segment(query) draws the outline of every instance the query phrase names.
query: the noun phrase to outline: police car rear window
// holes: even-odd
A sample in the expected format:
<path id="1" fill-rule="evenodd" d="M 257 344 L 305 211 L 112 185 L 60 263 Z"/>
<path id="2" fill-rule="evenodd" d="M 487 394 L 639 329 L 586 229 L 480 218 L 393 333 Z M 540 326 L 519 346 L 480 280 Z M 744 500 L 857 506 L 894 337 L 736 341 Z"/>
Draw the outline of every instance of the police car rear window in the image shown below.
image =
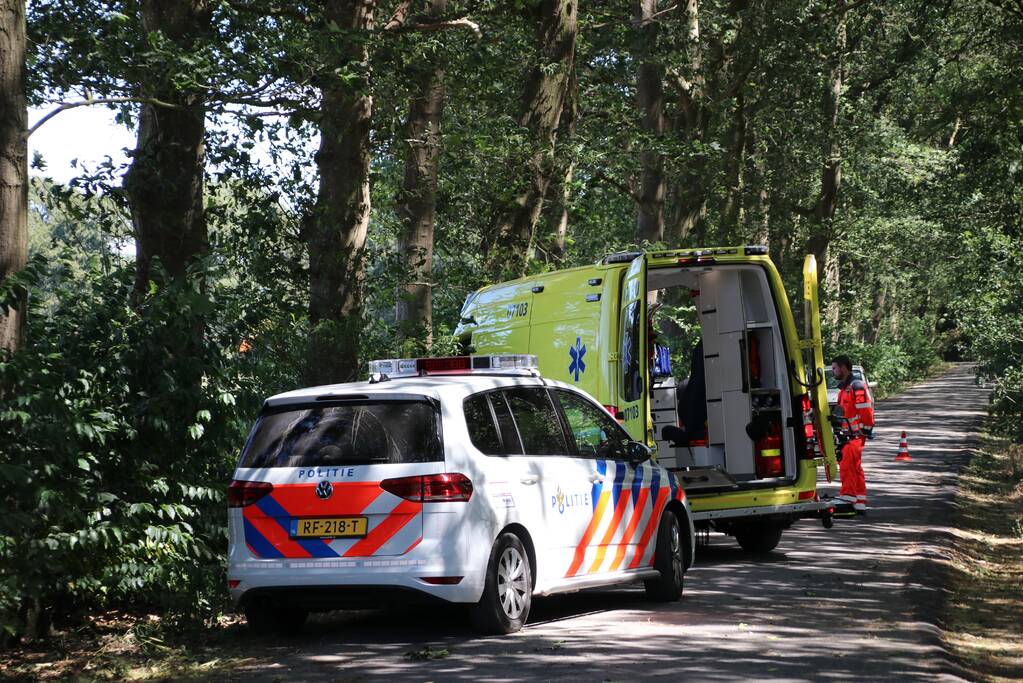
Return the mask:
<path id="1" fill-rule="evenodd" d="M 422 401 L 384 401 L 325 406 L 304 407 L 265 414 L 257 421 L 238 466 L 250 468 L 399 463 L 443 461 L 443 452 L 439 427 L 439 412 L 432 403 Z"/>

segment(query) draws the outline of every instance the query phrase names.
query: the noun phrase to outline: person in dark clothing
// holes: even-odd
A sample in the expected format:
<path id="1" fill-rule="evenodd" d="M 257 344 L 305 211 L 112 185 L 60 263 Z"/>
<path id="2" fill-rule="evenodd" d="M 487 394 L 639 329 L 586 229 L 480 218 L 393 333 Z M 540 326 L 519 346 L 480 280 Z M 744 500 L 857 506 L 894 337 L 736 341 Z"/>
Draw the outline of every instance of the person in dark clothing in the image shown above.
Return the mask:
<path id="1" fill-rule="evenodd" d="M 706 390 L 703 344 L 701 339 L 692 350 L 690 376 L 679 403 L 679 411 L 681 419 L 690 441 L 705 438 L 707 417 Z"/>
<path id="2" fill-rule="evenodd" d="M 683 446 L 706 438 L 706 423 L 707 419 L 706 392 L 703 346 L 702 338 L 694 347 L 691 354 L 690 375 L 682 387 L 678 400 L 678 411 L 682 427 L 667 426 L 662 429 L 662 436 L 677 446 Z"/>

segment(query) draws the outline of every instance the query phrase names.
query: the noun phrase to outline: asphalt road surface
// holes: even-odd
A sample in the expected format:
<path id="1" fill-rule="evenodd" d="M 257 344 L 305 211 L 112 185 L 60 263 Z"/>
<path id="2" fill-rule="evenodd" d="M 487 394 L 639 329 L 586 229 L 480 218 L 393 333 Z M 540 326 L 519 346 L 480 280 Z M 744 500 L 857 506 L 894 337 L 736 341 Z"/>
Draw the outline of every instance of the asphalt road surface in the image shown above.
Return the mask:
<path id="1" fill-rule="evenodd" d="M 535 600 L 528 627 L 513 636 L 481 638 L 471 632 L 460 609 L 452 607 L 408 611 L 337 613 L 316 618 L 298 640 L 253 640 L 254 649 L 272 662 L 235 669 L 237 678 L 285 681 L 426 680 L 520 681 L 526 680 L 630 681 L 640 679 L 719 681 L 745 679 L 795 681 L 960 680 L 971 676 L 955 666 L 941 645 L 936 624 L 942 606 L 945 550 L 953 540 L 948 528 L 958 470 L 967 460 L 985 409 L 988 392 L 974 383 L 972 368 L 961 365 L 941 377 L 916 386 L 877 406 L 877 439 L 868 442 L 864 455 L 870 510 L 866 518 L 837 522 L 830 531 L 814 520 L 798 521 L 784 536 L 777 550 L 761 557 L 742 552 L 731 538 L 712 533 L 709 546 L 698 548 L 696 566 L 687 574 L 685 595 L 677 605 L 649 604 L 640 586 L 607 589 Z M 908 431 L 912 463 L 895 462 L 901 429 Z"/>

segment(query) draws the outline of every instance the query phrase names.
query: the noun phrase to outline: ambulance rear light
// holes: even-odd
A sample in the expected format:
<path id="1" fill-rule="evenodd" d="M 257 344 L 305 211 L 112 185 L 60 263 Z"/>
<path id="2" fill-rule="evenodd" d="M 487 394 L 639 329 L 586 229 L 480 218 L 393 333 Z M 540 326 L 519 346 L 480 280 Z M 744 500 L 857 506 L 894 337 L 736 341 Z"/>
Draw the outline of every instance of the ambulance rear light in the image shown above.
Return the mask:
<path id="1" fill-rule="evenodd" d="M 239 508 L 246 507 L 256 502 L 268 494 L 273 490 L 273 484 L 268 482 L 263 482 L 236 480 L 232 480 L 228 487 L 228 508 Z"/>
<path id="2" fill-rule="evenodd" d="M 538 370 L 538 361 L 536 355 L 526 354 L 505 354 L 497 355 L 461 356 L 408 359 L 392 359 L 374 360 L 369 362 L 369 371 L 371 375 L 383 375 L 390 377 L 453 373 L 467 373 L 476 371 L 515 370 Z"/>
<path id="3" fill-rule="evenodd" d="M 443 473 L 430 475 L 420 475 L 382 480 L 380 487 L 391 494 L 410 501 L 423 503 L 434 502 L 468 502 L 472 496 L 473 488 L 472 482 L 465 475 L 458 473 Z"/>

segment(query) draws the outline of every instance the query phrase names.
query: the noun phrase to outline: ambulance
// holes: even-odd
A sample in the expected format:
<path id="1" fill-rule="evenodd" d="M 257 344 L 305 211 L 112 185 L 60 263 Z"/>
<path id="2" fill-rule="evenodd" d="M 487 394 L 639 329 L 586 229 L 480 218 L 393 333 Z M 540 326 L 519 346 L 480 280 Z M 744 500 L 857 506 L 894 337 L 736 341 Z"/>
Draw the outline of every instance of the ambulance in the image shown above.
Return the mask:
<path id="1" fill-rule="evenodd" d="M 836 453 L 827 399 L 818 300 L 817 267 L 813 255 L 806 257 L 803 270 L 803 332 L 800 336 L 780 275 L 764 245 L 609 254 L 591 266 L 556 271 L 481 288 L 466 299 L 455 335 L 472 353 L 528 353 L 537 356 L 541 373 L 591 393 L 620 421 L 632 437 L 654 449 L 658 463 L 679 475 L 688 494 L 697 530 L 716 530 L 735 537 L 743 549 L 756 553 L 773 551 L 786 528 L 801 518 L 818 518 L 829 528 L 834 505 L 817 494 L 818 469 L 822 468 L 828 481 L 837 474 Z"/>
<path id="2" fill-rule="evenodd" d="M 537 372 L 537 358 L 525 355 L 491 355 L 449 358 L 389 359 L 370 362 L 370 381 L 300 389 L 268 398 L 249 436 L 228 489 L 229 523 L 228 585 L 232 597 L 256 632 L 287 633 L 300 629 L 310 612 L 428 602 L 466 606 L 475 625 L 485 633 L 511 633 L 527 622 L 532 597 L 640 581 L 653 601 L 678 601 L 682 594 L 684 573 L 693 561 L 696 539 L 689 506 L 677 477 L 651 460 L 651 449 L 633 439 L 600 404 L 573 384 L 547 380 Z"/>

